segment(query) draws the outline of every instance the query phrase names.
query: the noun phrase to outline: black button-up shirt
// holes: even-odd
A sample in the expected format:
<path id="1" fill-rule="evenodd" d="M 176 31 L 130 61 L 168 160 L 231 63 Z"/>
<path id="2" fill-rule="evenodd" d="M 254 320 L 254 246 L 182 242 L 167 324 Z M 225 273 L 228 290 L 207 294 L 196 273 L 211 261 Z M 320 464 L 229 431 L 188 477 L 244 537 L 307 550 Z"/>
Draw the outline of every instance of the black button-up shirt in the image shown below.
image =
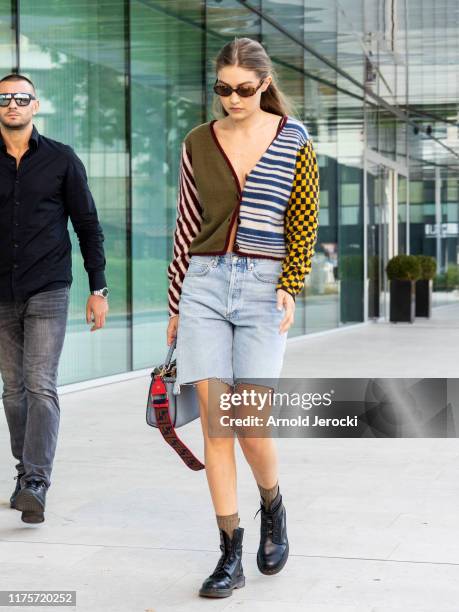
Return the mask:
<path id="1" fill-rule="evenodd" d="M 88 274 L 90 290 L 102 289 L 106 284 L 104 271 L 106 263 L 103 246 L 104 237 L 98 218 L 95 204 L 88 186 L 85 168 L 71 147 L 40 135 L 34 125 L 29 144 L 29 148 L 21 159 L 18 168 L 15 158 L 7 153 L 5 144 L 0 134 L 0 301 L 24 301 L 36 293 L 71 285 L 73 280 L 71 268 L 71 242 L 67 227 L 69 216 L 78 238 L 85 268 Z"/>

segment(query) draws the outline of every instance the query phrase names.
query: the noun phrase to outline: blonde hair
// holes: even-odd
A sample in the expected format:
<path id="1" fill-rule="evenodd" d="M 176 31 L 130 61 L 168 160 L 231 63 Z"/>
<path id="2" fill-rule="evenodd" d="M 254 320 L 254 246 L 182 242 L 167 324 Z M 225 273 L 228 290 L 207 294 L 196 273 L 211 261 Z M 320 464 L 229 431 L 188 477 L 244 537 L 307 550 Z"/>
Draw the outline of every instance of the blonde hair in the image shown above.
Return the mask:
<path id="1" fill-rule="evenodd" d="M 224 45 L 217 55 L 214 61 L 216 73 L 225 66 L 237 66 L 255 72 L 260 80 L 271 74 L 272 80 L 268 88 L 261 95 L 260 106 L 263 110 L 280 116 L 291 115 L 295 112 L 293 103 L 280 89 L 277 82 L 277 75 L 271 60 L 263 46 L 259 42 L 246 37 L 236 38 Z M 220 101 L 219 97 L 215 95 L 212 104 L 212 111 L 216 117 L 221 118 L 228 115 Z"/>

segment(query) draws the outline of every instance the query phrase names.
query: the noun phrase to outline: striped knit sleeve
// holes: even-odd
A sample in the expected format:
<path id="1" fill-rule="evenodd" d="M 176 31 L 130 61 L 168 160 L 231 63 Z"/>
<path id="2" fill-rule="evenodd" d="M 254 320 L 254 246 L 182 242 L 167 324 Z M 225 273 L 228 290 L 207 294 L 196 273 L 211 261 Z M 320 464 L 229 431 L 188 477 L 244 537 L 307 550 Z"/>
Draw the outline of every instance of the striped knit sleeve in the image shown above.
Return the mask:
<path id="1" fill-rule="evenodd" d="M 283 289 L 295 297 L 304 287 L 305 277 L 310 271 L 317 238 L 319 203 L 319 173 L 316 156 L 310 138 L 298 151 L 296 161 L 296 169 L 289 201 L 286 211 L 284 228 L 287 253 L 282 264 L 282 272 L 275 290 Z"/>
<path id="2" fill-rule="evenodd" d="M 202 217 L 202 210 L 197 189 L 194 178 L 190 154 L 187 149 L 184 141 L 182 147 L 179 174 L 179 180 L 177 198 L 177 215 L 173 243 L 173 257 L 167 269 L 167 275 L 169 280 L 168 297 L 168 309 L 170 317 L 179 314 L 178 308 L 183 280 L 189 264 L 190 256 L 188 252 L 193 239 L 200 232 Z"/>

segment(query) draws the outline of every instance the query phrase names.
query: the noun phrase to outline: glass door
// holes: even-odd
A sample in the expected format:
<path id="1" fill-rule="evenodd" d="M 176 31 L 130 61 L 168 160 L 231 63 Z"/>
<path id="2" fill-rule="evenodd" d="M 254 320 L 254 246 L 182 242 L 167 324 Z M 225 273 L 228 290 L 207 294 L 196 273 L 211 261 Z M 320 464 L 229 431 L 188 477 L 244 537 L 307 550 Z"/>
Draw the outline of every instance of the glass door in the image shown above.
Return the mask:
<path id="1" fill-rule="evenodd" d="M 386 272 L 387 262 L 396 253 L 397 235 L 397 227 L 393 220 L 397 218 L 396 210 L 397 206 L 396 196 L 397 174 L 394 170 L 384 165 L 367 160 L 367 248 L 367 256 L 368 318 L 389 320 L 389 284 Z"/>

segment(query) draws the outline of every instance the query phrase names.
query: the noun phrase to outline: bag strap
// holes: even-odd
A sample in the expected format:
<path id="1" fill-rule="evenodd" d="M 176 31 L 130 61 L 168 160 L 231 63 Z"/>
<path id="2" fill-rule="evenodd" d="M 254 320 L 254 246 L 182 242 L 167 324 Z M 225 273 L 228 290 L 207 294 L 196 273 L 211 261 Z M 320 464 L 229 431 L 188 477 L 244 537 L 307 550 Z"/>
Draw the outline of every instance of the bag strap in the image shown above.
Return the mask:
<path id="1" fill-rule="evenodd" d="M 174 351 L 176 347 L 176 338 L 175 336 L 169 348 L 164 365 L 165 368 L 168 368 L 172 359 L 172 356 Z"/>
<path id="2" fill-rule="evenodd" d="M 155 412 L 157 426 L 166 442 L 173 448 L 188 467 L 193 470 L 197 471 L 205 468 L 205 466 L 192 452 L 178 436 L 170 418 L 169 405 L 169 399 L 165 382 L 160 374 L 156 374 L 154 377 L 150 387 L 151 403 L 154 408 Z M 175 346 L 175 342 L 171 345 L 172 349 L 169 352 L 166 361 L 169 360 Z"/>

